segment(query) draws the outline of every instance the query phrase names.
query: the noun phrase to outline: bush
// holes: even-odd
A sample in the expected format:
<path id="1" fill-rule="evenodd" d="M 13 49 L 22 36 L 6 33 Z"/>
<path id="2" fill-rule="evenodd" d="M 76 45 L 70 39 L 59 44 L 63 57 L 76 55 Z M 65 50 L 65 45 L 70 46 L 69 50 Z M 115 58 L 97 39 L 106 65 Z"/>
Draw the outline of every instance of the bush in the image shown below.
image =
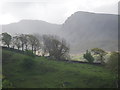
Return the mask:
<path id="1" fill-rule="evenodd" d="M 120 56 L 120 53 L 118 52 L 112 52 L 106 65 L 107 67 L 108 68 L 112 71 L 118 73 L 118 60 Z"/>
<path id="2" fill-rule="evenodd" d="M 13 88 L 13 87 L 12 83 L 8 80 L 7 81 L 6 79 L 2 81 L 2 88 Z"/>
<path id="3" fill-rule="evenodd" d="M 120 57 L 120 52 L 112 52 L 106 65 L 106 67 L 116 74 L 116 78 L 115 76 L 116 81 L 116 85 L 118 88 L 119 77 L 118 76 L 118 72 L 120 69 L 118 66 L 118 64 L 120 64 L 120 62 L 118 62 L 118 61 Z"/>
<path id="4" fill-rule="evenodd" d="M 21 67 L 22 65 L 23 69 L 28 70 L 32 69 L 34 67 L 35 61 L 33 59 L 29 58 L 25 58 L 21 64 Z"/>
<path id="5" fill-rule="evenodd" d="M 90 50 L 95 54 L 93 55 L 99 55 L 100 57 L 99 61 L 100 61 L 103 66 L 105 64 L 105 60 L 104 56 L 108 53 L 102 49 L 98 48 L 94 48 Z"/>
<path id="6" fill-rule="evenodd" d="M 83 55 L 83 56 L 89 63 L 93 63 L 94 59 L 90 52 L 89 52 L 87 49 L 86 54 Z"/>
<path id="7" fill-rule="evenodd" d="M 26 50 L 25 53 L 26 54 L 29 56 L 34 57 L 35 57 L 35 54 L 30 50 Z"/>

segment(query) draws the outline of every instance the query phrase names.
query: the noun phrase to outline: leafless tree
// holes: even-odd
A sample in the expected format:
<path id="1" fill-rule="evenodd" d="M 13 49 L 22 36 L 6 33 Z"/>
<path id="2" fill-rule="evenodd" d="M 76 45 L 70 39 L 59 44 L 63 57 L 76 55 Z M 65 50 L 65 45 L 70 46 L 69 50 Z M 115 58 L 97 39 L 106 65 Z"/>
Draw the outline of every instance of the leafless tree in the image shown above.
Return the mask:
<path id="1" fill-rule="evenodd" d="M 14 50 L 16 43 L 16 38 L 14 37 L 12 37 L 11 42 L 11 46 Z"/>
<path id="2" fill-rule="evenodd" d="M 14 45 L 15 43 L 15 45 L 18 49 L 18 51 L 21 47 L 21 41 L 19 37 L 20 36 L 17 36 L 13 37 L 15 41 Z"/>
<path id="3" fill-rule="evenodd" d="M 21 41 L 22 52 L 23 51 L 25 46 L 26 51 L 29 44 L 28 42 L 29 40 L 29 35 L 25 34 L 20 34 L 19 37 Z"/>
<path id="4" fill-rule="evenodd" d="M 31 46 L 33 54 L 35 52 L 36 54 L 36 52 L 40 47 L 40 43 L 38 39 L 33 35 L 28 35 L 29 37 L 29 43 Z"/>
<path id="5" fill-rule="evenodd" d="M 69 47 L 66 42 L 65 39 L 61 39 L 57 36 L 53 35 L 55 36 L 51 35 L 43 35 L 44 49 L 45 51 L 49 53 L 49 56 L 59 60 L 63 59 L 67 59 L 66 58 L 67 53 L 69 53 Z"/>
<path id="6" fill-rule="evenodd" d="M 29 35 L 25 34 L 24 39 L 25 50 L 28 50 L 29 42 Z"/>

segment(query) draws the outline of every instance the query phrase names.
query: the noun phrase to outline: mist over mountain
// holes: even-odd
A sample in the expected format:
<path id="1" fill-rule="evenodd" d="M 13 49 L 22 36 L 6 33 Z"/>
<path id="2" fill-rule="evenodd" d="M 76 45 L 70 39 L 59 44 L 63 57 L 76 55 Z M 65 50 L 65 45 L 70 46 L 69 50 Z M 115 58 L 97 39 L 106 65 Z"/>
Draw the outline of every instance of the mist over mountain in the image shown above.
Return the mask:
<path id="1" fill-rule="evenodd" d="M 109 51 L 113 51 L 117 50 L 118 46 L 118 17 L 117 15 L 107 14 L 98 14 L 86 12 L 82 12 L 80 11 L 73 14 L 69 17 L 68 18 L 64 23 L 60 25 L 56 24 L 52 24 L 44 21 L 38 20 L 23 20 L 17 23 L 13 23 L 5 25 L 2 25 L 2 32 L 7 32 L 11 34 L 22 33 L 31 33 L 48 34 L 55 34 L 61 37 L 64 37 L 70 45 L 71 49 L 71 51 L 69 51 L 73 54 L 77 54 L 81 52 L 83 52 L 87 49 L 94 48 L 96 47 L 104 49 Z"/>
<path id="2" fill-rule="evenodd" d="M 80 51 L 84 51 L 86 49 L 92 48 L 96 47 L 106 49 L 104 50 L 112 51 L 117 50 L 118 44 L 118 17 L 117 15 L 105 14 L 99 14 L 84 12 L 77 12 L 73 14 L 64 22 L 62 29 L 64 35 L 70 43 L 72 48 L 71 47 L 71 51 L 75 53 Z"/>
<path id="3" fill-rule="evenodd" d="M 20 22 L 14 23 L 9 24 L 5 25 L 2 26 L 2 30 L 3 32 L 7 32 L 12 34 L 19 33 L 26 33 L 35 34 L 33 33 L 37 34 L 35 33 L 44 34 L 56 34 L 58 31 L 60 27 L 60 25 L 55 24 L 51 24 L 47 22 L 39 20 L 21 20 Z"/>

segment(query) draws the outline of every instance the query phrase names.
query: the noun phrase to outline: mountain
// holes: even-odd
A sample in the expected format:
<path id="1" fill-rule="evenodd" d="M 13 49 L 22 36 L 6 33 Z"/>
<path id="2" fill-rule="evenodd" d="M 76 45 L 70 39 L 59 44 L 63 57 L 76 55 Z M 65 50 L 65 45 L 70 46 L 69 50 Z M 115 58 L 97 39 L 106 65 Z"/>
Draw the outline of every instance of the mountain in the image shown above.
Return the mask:
<path id="1" fill-rule="evenodd" d="M 4 32 L 8 32 L 12 34 L 15 33 L 31 33 L 48 34 L 55 34 L 61 36 L 59 37 L 64 37 L 70 45 L 71 49 L 70 53 L 71 52 L 73 54 L 77 54 L 81 52 L 83 52 L 87 49 L 94 48 L 96 47 L 104 49 L 108 51 L 112 51 L 117 50 L 118 44 L 118 17 L 117 15 L 107 14 L 95 14 L 97 13 L 82 12 L 80 11 L 73 14 L 69 17 L 68 18 L 64 23 L 60 25 L 56 24 L 52 24 L 44 21 L 36 20 L 23 20 L 17 23 L 15 23 L 4 25 L 2 27 L 2 31 Z"/>
<path id="2" fill-rule="evenodd" d="M 60 25 L 54 24 L 49 23 L 44 21 L 38 20 L 21 20 L 20 22 L 14 23 L 9 24 L 5 25 L 2 26 L 2 30 L 3 32 L 7 32 L 12 34 L 17 33 L 32 33 L 47 34 L 56 34 L 58 31 L 60 27 Z"/>
<path id="3" fill-rule="evenodd" d="M 106 50 L 110 51 L 119 50 L 117 49 L 118 45 L 118 17 L 117 15 L 107 14 L 99 14 L 84 12 L 77 12 L 73 14 L 65 21 L 65 22 L 62 27 L 62 32 L 67 40 L 69 41 L 72 48 L 71 49 L 72 52 L 76 53 L 80 51 L 85 51 L 87 49 L 96 47 L 105 49 Z"/>

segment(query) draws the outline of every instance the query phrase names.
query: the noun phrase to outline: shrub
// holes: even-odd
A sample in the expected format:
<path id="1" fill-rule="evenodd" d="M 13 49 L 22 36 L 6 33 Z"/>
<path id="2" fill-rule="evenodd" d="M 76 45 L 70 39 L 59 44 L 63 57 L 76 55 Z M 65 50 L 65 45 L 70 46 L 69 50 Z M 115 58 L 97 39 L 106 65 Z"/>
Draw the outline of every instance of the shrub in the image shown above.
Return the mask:
<path id="1" fill-rule="evenodd" d="M 28 70 L 32 69 L 34 67 L 35 61 L 33 59 L 29 58 L 25 58 L 21 64 L 21 67 L 22 65 L 23 69 Z"/>
<path id="2" fill-rule="evenodd" d="M 13 87 L 12 83 L 8 80 L 7 81 L 6 79 L 2 81 L 2 88 L 13 88 Z"/>
<path id="3" fill-rule="evenodd" d="M 105 63 L 105 58 L 104 57 L 107 53 L 107 52 L 100 48 L 94 48 L 90 50 L 95 54 L 93 55 L 99 55 L 100 57 L 99 61 L 100 61 L 103 66 Z"/>
<path id="4" fill-rule="evenodd" d="M 83 56 L 89 63 L 93 63 L 94 59 L 90 52 L 87 50 L 86 49 L 86 54 L 83 55 Z"/>
<path id="5" fill-rule="evenodd" d="M 120 64 L 118 61 L 120 57 L 120 52 L 112 52 L 106 65 L 106 67 L 116 74 L 116 78 L 115 76 L 116 81 L 116 85 L 118 88 L 119 77 L 118 76 L 118 72 L 120 69 L 118 66 L 118 64 Z"/>
<path id="6" fill-rule="evenodd" d="M 117 73 L 118 71 L 118 60 L 120 56 L 120 53 L 118 52 L 112 52 L 106 65 L 106 67 L 110 69 L 112 71 L 113 71 Z"/>

